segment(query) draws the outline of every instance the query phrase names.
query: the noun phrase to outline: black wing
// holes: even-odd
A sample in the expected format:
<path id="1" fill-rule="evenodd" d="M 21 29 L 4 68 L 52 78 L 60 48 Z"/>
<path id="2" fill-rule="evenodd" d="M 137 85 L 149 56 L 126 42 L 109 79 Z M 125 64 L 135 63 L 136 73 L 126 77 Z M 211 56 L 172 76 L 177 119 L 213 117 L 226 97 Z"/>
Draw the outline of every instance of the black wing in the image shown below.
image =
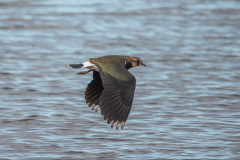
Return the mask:
<path id="1" fill-rule="evenodd" d="M 104 115 L 104 120 L 108 119 L 107 123 L 109 124 L 112 123 L 111 128 L 113 128 L 117 123 L 116 129 L 117 129 L 121 126 L 122 130 L 124 127 L 130 112 L 133 100 L 136 83 L 136 80 L 134 76 L 127 70 L 123 64 L 113 64 L 113 63 L 101 65 L 101 64 L 96 63 L 99 69 L 99 71 L 104 89 L 97 104 L 98 105 L 99 105 L 101 110 L 101 114 Z"/>
<path id="2" fill-rule="evenodd" d="M 96 111 L 100 110 L 100 106 L 99 105 L 100 101 L 100 97 L 104 89 L 102 84 L 102 80 L 100 76 L 99 72 L 95 71 L 93 71 L 93 80 L 89 83 L 85 93 L 85 97 L 86 103 L 89 103 L 89 107 L 92 107 L 93 106 L 92 110 L 96 110 Z"/>

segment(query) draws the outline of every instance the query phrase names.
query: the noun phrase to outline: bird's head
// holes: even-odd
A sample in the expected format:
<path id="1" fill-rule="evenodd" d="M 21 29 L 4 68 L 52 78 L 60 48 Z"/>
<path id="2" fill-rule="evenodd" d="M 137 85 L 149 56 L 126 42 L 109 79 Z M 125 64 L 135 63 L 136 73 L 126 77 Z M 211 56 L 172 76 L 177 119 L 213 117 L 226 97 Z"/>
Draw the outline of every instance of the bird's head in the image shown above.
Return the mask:
<path id="1" fill-rule="evenodd" d="M 132 67 L 134 67 L 142 65 L 146 67 L 146 66 L 142 61 L 140 58 L 136 57 L 129 57 L 129 58 L 131 61 Z"/>

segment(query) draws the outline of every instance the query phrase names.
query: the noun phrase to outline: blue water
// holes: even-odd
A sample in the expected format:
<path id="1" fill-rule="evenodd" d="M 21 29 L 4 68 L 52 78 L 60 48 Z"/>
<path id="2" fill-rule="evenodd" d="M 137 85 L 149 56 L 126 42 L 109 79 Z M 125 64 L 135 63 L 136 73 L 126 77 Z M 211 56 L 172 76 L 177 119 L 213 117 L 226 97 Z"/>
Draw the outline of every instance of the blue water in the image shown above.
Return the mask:
<path id="1" fill-rule="evenodd" d="M 76 0 L 67 1 L 63 0 L 20 1 L 16 0 L 0 0 L 0 143 L 0 159 L 7 159 L 152 159 L 240 159 L 240 32 L 240 2 L 236 0 L 227 1 L 223 0 L 214 1 L 190 0 L 167 1 L 159 0 L 103 0 L 82 1 Z M 128 120 L 123 130 L 113 130 L 103 119 L 101 115 L 88 108 L 84 100 L 85 88 L 92 78 L 91 73 L 84 75 L 75 74 L 83 70 L 72 70 L 67 64 L 84 62 L 91 58 L 112 54 L 139 56 L 148 67 L 138 67 L 130 70 L 137 80 L 137 85 L 132 109 Z"/>

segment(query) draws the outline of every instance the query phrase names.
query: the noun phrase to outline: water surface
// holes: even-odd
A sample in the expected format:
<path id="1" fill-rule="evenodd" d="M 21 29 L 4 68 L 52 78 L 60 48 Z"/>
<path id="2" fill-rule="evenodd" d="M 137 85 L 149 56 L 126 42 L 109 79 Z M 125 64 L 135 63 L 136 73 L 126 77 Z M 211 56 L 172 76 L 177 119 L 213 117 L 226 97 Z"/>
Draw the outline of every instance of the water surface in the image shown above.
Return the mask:
<path id="1" fill-rule="evenodd" d="M 130 159 L 239 159 L 240 151 L 240 108 L 240 9 L 238 0 L 224 1 L 181 0 L 175 1 L 151 0 L 117 0 L 113 1 L 107 0 L 80 1 L 72 0 L 67 2 L 63 0 L 53 1 L 46 0 L 36 1 L 2 0 L 0 5 L 0 140 L 1 159 Z M 119 54 L 140 57 L 148 67 L 138 67 L 130 70 L 135 76 L 138 81 L 131 113 L 124 129 L 116 131 L 106 124 L 99 112 L 95 113 L 85 104 L 84 97 L 85 88 L 92 78 L 91 72 L 87 75 L 75 75 L 80 71 L 69 68 L 66 64 L 84 62 L 91 58 L 112 54 Z"/>

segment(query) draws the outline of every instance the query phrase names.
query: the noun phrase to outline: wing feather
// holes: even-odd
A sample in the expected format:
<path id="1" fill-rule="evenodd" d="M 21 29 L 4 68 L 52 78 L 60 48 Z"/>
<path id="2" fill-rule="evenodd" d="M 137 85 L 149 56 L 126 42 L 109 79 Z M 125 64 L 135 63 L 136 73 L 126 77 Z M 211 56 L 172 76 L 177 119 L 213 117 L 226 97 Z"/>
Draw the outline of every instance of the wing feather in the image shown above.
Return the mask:
<path id="1" fill-rule="evenodd" d="M 109 66 L 105 64 L 103 65 L 96 63 L 95 63 L 99 69 L 99 71 L 104 89 L 100 97 L 100 103 L 99 103 L 101 110 L 101 114 L 104 115 L 104 119 L 107 119 L 108 124 L 112 123 L 111 127 L 113 128 L 117 124 L 116 129 L 118 129 L 121 125 L 121 128 L 123 128 L 129 115 L 131 108 L 133 100 L 136 83 L 135 77 L 127 70 L 123 64 L 109 64 Z M 112 74 L 113 73 L 121 74 L 121 79 L 115 78 L 118 77 Z M 108 71 L 111 66 L 111 72 Z M 126 76 L 126 78 L 122 77 L 122 76 Z"/>
<path id="2" fill-rule="evenodd" d="M 126 69 L 124 64 L 117 63 L 103 64 L 96 62 L 95 61 L 95 65 L 99 68 L 99 72 L 93 70 L 93 80 L 89 83 L 87 88 L 85 94 L 86 103 L 89 103 L 89 107 L 96 111 L 101 110 L 101 114 L 104 116 L 104 120 L 107 120 L 108 124 L 112 123 L 111 127 L 117 126 L 116 127 L 117 130 L 121 126 L 122 130 L 124 127 L 130 112 L 133 100 L 136 83 L 135 77 Z"/>
<path id="3" fill-rule="evenodd" d="M 87 88 L 85 94 L 86 103 L 89 103 L 89 107 L 95 106 L 93 107 L 93 108 L 98 105 L 99 105 L 100 99 L 100 97 L 104 89 L 103 87 L 101 78 L 99 72 L 95 71 L 93 71 L 93 80 L 89 83 Z"/>

